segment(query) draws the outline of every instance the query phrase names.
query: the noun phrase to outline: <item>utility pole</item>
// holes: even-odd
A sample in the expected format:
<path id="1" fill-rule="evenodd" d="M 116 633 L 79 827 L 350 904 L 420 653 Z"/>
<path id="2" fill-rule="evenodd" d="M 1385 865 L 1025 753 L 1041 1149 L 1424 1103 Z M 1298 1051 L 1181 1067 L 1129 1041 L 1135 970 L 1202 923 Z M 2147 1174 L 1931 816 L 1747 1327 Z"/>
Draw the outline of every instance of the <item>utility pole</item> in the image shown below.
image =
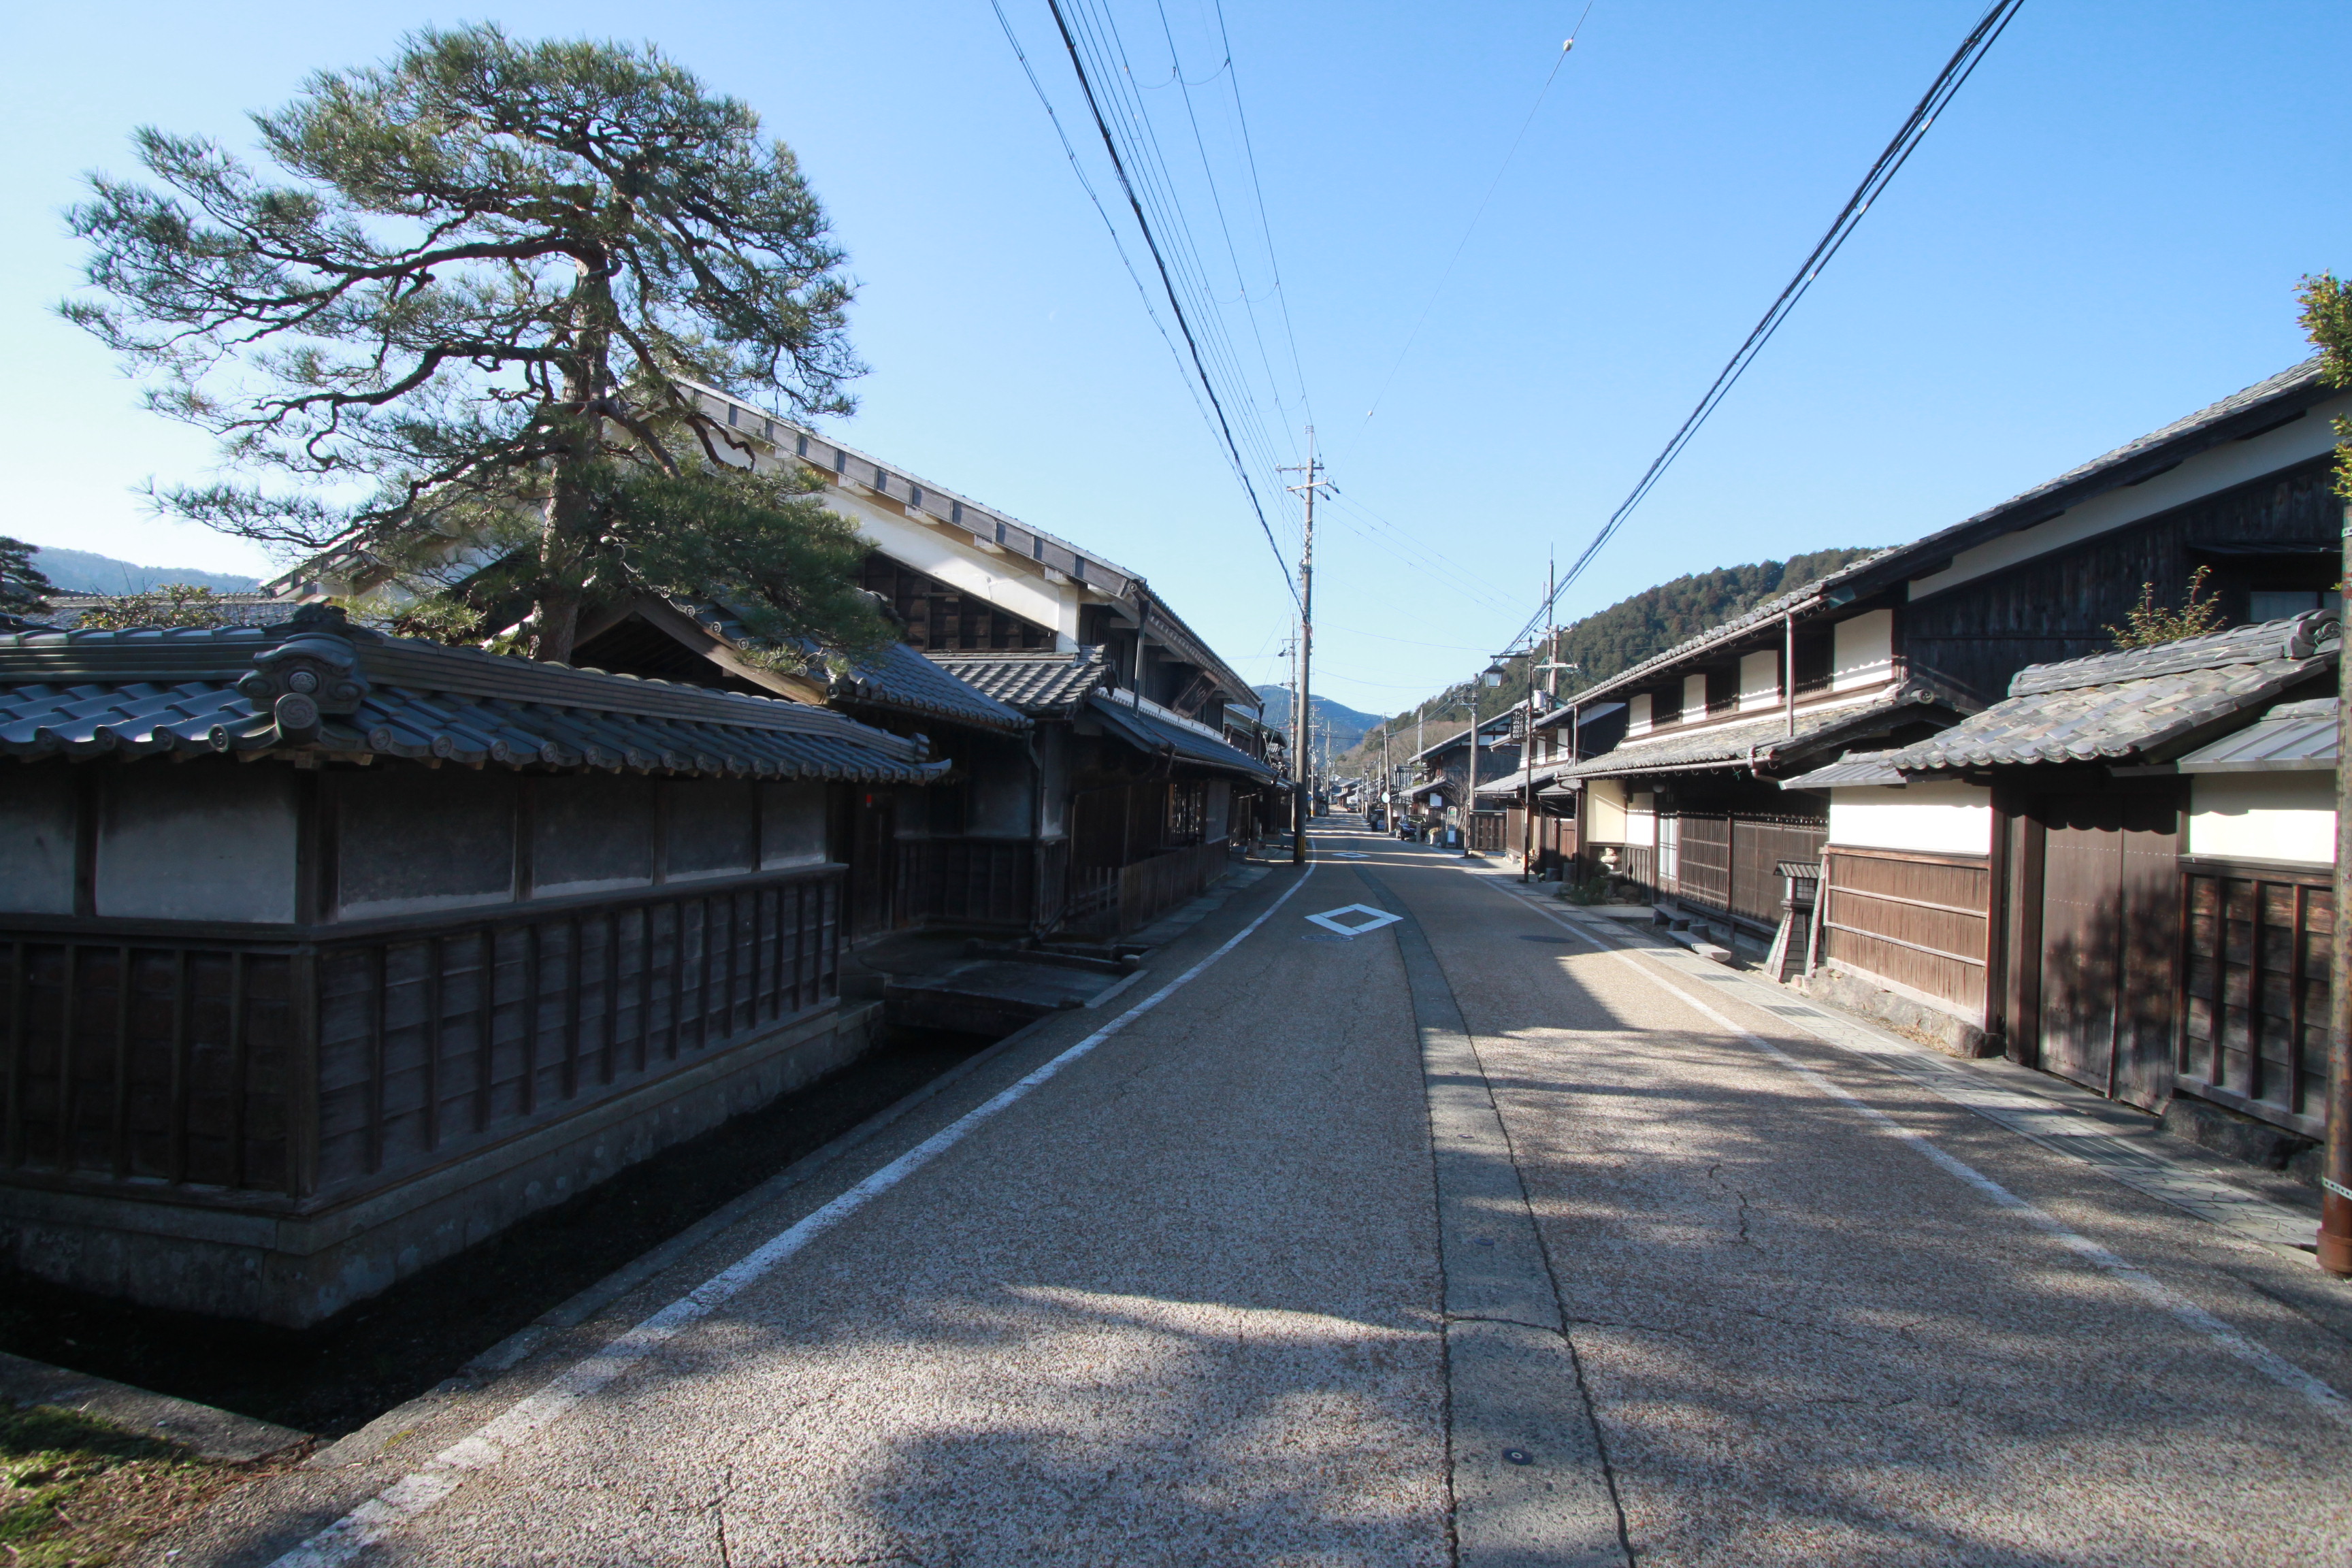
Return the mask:
<path id="1" fill-rule="evenodd" d="M 2337 913 L 2330 943 L 2332 988 L 2329 1011 L 2328 1074 L 2321 1164 L 2322 1217 L 2317 1237 L 2316 1262 L 2329 1274 L 2352 1277 L 2352 918 Z M 2333 881 L 2333 910 L 2352 912 L 2352 673 L 2339 656 L 2338 682 L 2336 860 Z M 2343 564 L 2352 571 L 2352 503 L 2343 510 Z"/>
<path id="2" fill-rule="evenodd" d="M 1294 754 L 1299 759 L 1300 777 L 1294 782 L 1299 785 L 1294 810 L 1294 864 L 1304 864 L 1312 786 L 1307 776 L 1311 733 L 1307 714 L 1311 697 L 1312 590 L 1315 503 L 1320 489 L 1328 486 L 1320 478 L 1322 467 L 1316 455 L 1314 428 L 1307 427 L 1307 460 L 1303 467 L 1285 467 L 1282 471 L 1302 471 L 1305 482 L 1285 488 L 1304 497 L 1303 544 L 1299 576 L 1300 622 L 1293 710 Z"/>

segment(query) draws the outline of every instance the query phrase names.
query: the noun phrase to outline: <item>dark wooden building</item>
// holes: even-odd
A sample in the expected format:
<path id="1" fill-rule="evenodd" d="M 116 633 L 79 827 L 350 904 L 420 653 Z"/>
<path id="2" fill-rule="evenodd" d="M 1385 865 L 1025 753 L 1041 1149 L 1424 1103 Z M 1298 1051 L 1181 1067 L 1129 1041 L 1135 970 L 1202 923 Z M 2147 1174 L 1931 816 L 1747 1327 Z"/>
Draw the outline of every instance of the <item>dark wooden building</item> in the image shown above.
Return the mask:
<path id="1" fill-rule="evenodd" d="M 655 1152 L 852 1059 L 867 1045 L 875 1009 L 841 1004 L 845 795 L 922 786 L 949 772 L 922 744 L 819 707 L 383 637 L 310 605 L 278 626 L 236 630 L 0 634 L 0 1250 L 16 1268 L 151 1303 L 298 1325 L 313 1322 Z"/>

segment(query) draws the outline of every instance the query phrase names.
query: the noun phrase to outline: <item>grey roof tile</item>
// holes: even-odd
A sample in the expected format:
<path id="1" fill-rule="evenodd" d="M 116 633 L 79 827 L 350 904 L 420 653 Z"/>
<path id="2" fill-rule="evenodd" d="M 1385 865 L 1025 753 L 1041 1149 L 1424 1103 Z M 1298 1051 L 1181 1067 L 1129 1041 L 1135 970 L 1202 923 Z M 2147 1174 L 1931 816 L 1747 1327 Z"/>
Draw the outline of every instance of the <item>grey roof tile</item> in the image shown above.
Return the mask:
<path id="1" fill-rule="evenodd" d="M 1765 769 L 1815 753 L 1843 741 L 1881 732 L 1895 724 L 1962 711 L 1962 699 L 1936 683 L 1916 677 L 1869 702 L 1811 712 L 1800 710 L 1792 734 L 1785 713 L 1776 712 L 1752 720 L 1637 738 L 1566 769 L 1563 777 L 1595 777 L 1746 766 Z"/>
<path id="2" fill-rule="evenodd" d="M 2338 700 L 2331 697 L 2276 705 L 2251 726 L 2181 756 L 2176 765 L 2183 773 L 2301 771 L 2333 771 L 2339 758 Z"/>
<path id="3" fill-rule="evenodd" d="M 2141 757 L 2224 723 L 2333 668 L 2337 643 L 2335 623 L 2314 611 L 2288 621 L 2258 624 L 2200 638 L 2028 668 L 2012 679 L 2011 698 L 1931 738 L 1891 753 L 1888 763 L 1908 773 L 2000 766 L 2115 762 Z"/>
<path id="4" fill-rule="evenodd" d="M 1087 646 L 1067 652 L 935 652 L 931 657 L 945 671 L 992 698 L 1032 716 L 1066 716 L 1104 683 L 1108 673 L 1100 647 Z"/>
<path id="5" fill-rule="evenodd" d="M 26 633 L 0 637 L 0 752 L 22 757 L 273 752 L 404 757 L 577 771 L 593 769 L 882 783 L 923 783 L 945 771 L 915 743 L 811 705 L 713 691 L 349 631 L 322 630 L 317 619 L 297 625 L 164 632 Z M 284 733 L 269 698 L 242 689 L 295 637 L 345 653 L 361 689 L 320 713 L 315 738 Z"/>
<path id="6" fill-rule="evenodd" d="M 1090 716 L 1102 720 L 1131 743 L 1147 752 L 1167 751 L 1179 759 L 1212 768 L 1240 773 L 1258 782 L 1268 782 L 1275 776 L 1268 765 L 1228 744 L 1181 724 L 1169 721 L 1150 711 L 1126 705 L 1114 699 L 1096 694 L 1087 705 Z"/>

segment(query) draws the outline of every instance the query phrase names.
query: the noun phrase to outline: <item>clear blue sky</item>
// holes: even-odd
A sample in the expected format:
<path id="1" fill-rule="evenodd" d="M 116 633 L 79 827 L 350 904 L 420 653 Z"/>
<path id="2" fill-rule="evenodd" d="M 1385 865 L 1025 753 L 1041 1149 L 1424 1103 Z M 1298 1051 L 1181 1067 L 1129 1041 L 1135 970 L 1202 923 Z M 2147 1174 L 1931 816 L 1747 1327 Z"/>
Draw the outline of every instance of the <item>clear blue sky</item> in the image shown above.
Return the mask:
<path id="1" fill-rule="evenodd" d="M 1757 4 L 1599 0 L 1506 179 L 1373 418 L 1365 417 L 1582 5 L 1234 4 L 1226 16 L 1307 395 L 1345 503 L 1318 519 L 1319 689 L 1355 707 L 1389 711 L 1476 668 L 1531 612 L 1551 548 L 1572 556 L 1680 420 L 1974 18 L 1982 0 Z M 1267 546 L 985 3 L 644 5 L 128 4 L 10 8 L 6 247 L 0 252 L 1 436 L 9 478 L 0 531 L 163 565 L 267 571 L 252 548 L 146 516 L 137 484 L 205 473 L 210 450 L 197 436 L 144 414 L 102 350 L 47 313 L 78 263 L 58 216 L 86 169 L 130 170 L 125 133 L 141 122 L 247 143 L 242 114 L 289 98 L 306 70 L 381 58 L 407 26 L 491 17 L 519 33 L 650 37 L 716 89 L 746 98 L 801 155 L 864 284 L 853 331 L 872 372 L 845 438 L 1137 569 L 1252 679 L 1279 679 L 1288 604 Z M 2341 109 L 2352 9 L 2332 0 L 2032 0 L 1755 371 L 1562 609 L 1573 616 L 1676 574 L 1830 545 L 1889 543 L 1941 525 L 2302 358 L 2290 291 L 2303 272 L 2352 268 L 2352 146 Z M 1235 290 L 1189 131 L 1155 3 L 1108 0 L 1213 279 Z M 1253 298 L 1267 278 L 1206 0 L 1166 0 Z M 1106 197 L 1116 197 L 1043 0 L 1003 3 Z M 1284 406 L 1258 382 L 1259 415 L 1283 461 L 1299 411 L 1274 300 L 1259 303 Z M 1236 306 L 1226 311 L 1253 366 L 1257 349 Z"/>

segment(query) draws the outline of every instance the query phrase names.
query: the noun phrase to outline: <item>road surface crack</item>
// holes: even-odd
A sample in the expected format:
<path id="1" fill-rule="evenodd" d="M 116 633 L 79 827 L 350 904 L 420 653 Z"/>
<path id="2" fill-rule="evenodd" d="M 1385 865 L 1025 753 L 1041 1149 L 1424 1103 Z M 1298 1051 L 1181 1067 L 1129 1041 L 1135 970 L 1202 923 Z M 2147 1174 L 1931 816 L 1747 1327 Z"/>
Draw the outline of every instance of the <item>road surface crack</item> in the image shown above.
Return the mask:
<path id="1" fill-rule="evenodd" d="M 1747 1194 L 1741 1190 L 1722 1180 L 1717 1173 L 1721 1168 L 1720 1163 L 1709 1167 L 1706 1173 L 1711 1182 L 1734 1196 L 1738 1203 L 1736 1244 L 1754 1247 L 1749 1230 L 1749 1217 L 1751 1205 Z"/>

